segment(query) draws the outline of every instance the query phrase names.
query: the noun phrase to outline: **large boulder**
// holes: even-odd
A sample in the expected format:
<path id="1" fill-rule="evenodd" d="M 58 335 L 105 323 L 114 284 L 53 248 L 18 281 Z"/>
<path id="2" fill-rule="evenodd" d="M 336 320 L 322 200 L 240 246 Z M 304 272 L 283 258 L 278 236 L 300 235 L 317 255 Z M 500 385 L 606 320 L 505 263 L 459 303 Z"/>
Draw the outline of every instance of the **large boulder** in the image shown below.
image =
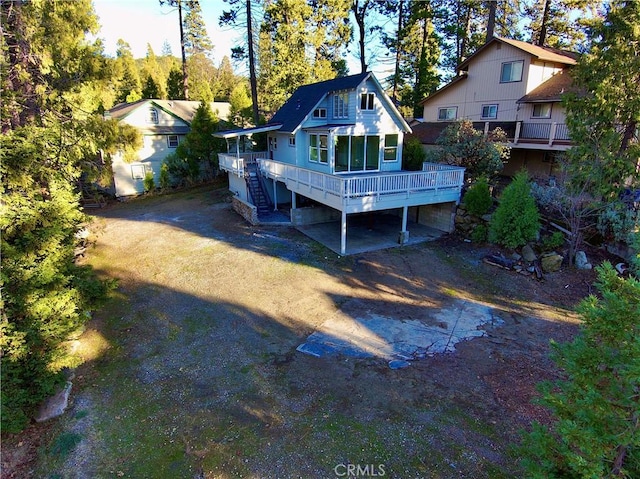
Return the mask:
<path id="1" fill-rule="evenodd" d="M 576 253 L 575 260 L 575 264 L 576 268 L 584 270 L 588 270 L 592 269 L 592 265 L 589 263 L 585 252 L 583 251 L 579 251 Z"/>
<path id="2" fill-rule="evenodd" d="M 560 270 L 564 257 L 554 252 L 542 255 L 540 259 L 542 270 L 546 273 L 551 273 Z"/>
<path id="3" fill-rule="evenodd" d="M 63 414 L 67 407 L 72 386 L 72 382 L 68 381 L 63 389 L 48 399 L 41 405 L 35 418 L 36 422 L 42 422 L 59 416 Z"/>
<path id="4" fill-rule="evenodd" d="M 522 249 L 521 253 L 525 261 L 530 262 L 534 262 L 537 258 L 537 257 L 533 249 L 530 245 L 525 245 Z"/>

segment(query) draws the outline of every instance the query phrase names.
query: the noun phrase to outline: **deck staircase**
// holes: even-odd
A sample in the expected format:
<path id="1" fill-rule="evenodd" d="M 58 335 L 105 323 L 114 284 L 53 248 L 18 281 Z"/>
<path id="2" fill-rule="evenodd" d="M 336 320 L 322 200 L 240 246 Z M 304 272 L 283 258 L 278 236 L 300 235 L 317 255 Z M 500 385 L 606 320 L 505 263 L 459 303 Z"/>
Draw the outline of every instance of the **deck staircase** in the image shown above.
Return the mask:
<path id="1" fill-rule="evenodd" d="M 245 165 L 245 179 L 253 204 L 257 207 L 258 216 L 268 214 L 271 210 L 271 202 L 263 187 L 262 179 L 256 162 L 247 162 Z"/>

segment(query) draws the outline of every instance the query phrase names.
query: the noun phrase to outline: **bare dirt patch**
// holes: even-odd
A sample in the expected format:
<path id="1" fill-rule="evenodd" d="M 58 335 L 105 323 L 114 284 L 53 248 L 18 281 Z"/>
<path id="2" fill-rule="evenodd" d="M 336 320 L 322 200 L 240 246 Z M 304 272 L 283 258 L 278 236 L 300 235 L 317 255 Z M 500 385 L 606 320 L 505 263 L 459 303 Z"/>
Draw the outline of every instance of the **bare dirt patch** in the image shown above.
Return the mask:
<path id="1" fill-rule="evenodd" d="M 556 378 L 557 372 L 548 358 L 549 340 L 566 341 L 576 333 L 578 322 L 571 309 L 590 291 L 594 272 L 566 270 L 547 276 L 543 282 L 482 263 L 481 259 L 491 248 L 471 245 L 450 237 L 421 245 L 340 257 L 289 227 L 251 227 L 232 211 L 223 191 L 207 188 L 114 205 L 97 212 L 92 229 L 95 245 L 86 258 L 104 277 L 120 281 L 116 295 L 87 328 L 87 341 L 100 349 L 77 346 L 88 361 L 76 372 L 70 412 L 55 422 L 30 428 L 24 437 L 9 438 L 3 445 L 3 477 L 181 477 L 232 478 L 338 477 L 343 464 L 371 465 L 370 472 L 383 467 L 386 477 L 515 477 L 520 473 L 510 446 L 533 420 L 549 421 L 546 411 L 530 404 L 537 381 Z M 370 315 L 411 321 L 437 322 L 437 312 L 461 300 L 486 305 L 499 312 L 504 324 L 488 328 L 486 336 L 456 344 L 456 351 L 415 361 L 407 369 L 390 370 L 385 358 L 312 357 L 295 351 L 306 338 L 337 312 L 355 318 Z M 16 458 L 28 440 L 42 443 L 30 451 L 32 462 Z M 63 453 L 54 447 L 63 437 L 73 439 Z"/>

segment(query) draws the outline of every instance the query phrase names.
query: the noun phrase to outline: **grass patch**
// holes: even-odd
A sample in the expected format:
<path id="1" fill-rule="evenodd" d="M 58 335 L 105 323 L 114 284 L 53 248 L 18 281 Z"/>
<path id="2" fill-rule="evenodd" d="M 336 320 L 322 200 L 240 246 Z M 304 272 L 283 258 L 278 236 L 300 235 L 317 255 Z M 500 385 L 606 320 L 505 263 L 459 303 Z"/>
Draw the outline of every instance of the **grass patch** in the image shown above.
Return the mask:
<path id="1" fill-rule="evenodd" d="M 48 453 L 54 460 L 63 462 L 68 456 L 77 446 L 81 442 L 82 438 L 80 435 L 72 432 L 63 432 L 55 438 L 50 446 Z"/>

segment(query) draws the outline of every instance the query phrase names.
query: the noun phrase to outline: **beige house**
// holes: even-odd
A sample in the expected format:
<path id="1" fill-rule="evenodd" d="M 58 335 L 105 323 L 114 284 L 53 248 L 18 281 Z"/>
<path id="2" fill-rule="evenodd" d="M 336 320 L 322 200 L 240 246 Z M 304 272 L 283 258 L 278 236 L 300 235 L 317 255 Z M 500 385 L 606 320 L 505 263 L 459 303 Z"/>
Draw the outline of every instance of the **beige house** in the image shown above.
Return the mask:
<path id="1" fill-rule="evenodd" d="M 191 122 L 200 102 L 196 101 L 144 99 L 136 102 L 119 104 L 104 114 L 105 118 L 114 118 L 138 128 L 143 136 L 143 145 L 137 153 L 137 159 L 132 162 L 126 162 L 120 154 L 114 155 L 112 163 L 116 198 L 144 193 L 143 181 L 147 172 L 153 173 L 156 184 L 158 184 L 161 166 L 166 156 L 172 153 L 190 130 Z M 210 108 L 220 120 L 228 120 L 230 104 L 226 102 L 210 102 Z"/>
<path id="2" fill-rule="evenodd" d="M 561 95 L 571 88 L 570 68 L 576 64 L 577 54 L 500 37 L 495 37 L 458 66 L 458 75 L 449 83 L 423 100 L 423 119 L 412 125 L 413 133 L 426 147 L 431 147 L 444 128 L 453 120 L 470 119 L 476 128 L 486 132 L 498 127 L 506 131 L 512 148 L 511 157 L 503 173 L 510 176 L 524 167 L 533 175 L 551 175 L 554 171 L 554 156 L 572 147 L 565 121 L 565 111 L 561 104 Z"/>

